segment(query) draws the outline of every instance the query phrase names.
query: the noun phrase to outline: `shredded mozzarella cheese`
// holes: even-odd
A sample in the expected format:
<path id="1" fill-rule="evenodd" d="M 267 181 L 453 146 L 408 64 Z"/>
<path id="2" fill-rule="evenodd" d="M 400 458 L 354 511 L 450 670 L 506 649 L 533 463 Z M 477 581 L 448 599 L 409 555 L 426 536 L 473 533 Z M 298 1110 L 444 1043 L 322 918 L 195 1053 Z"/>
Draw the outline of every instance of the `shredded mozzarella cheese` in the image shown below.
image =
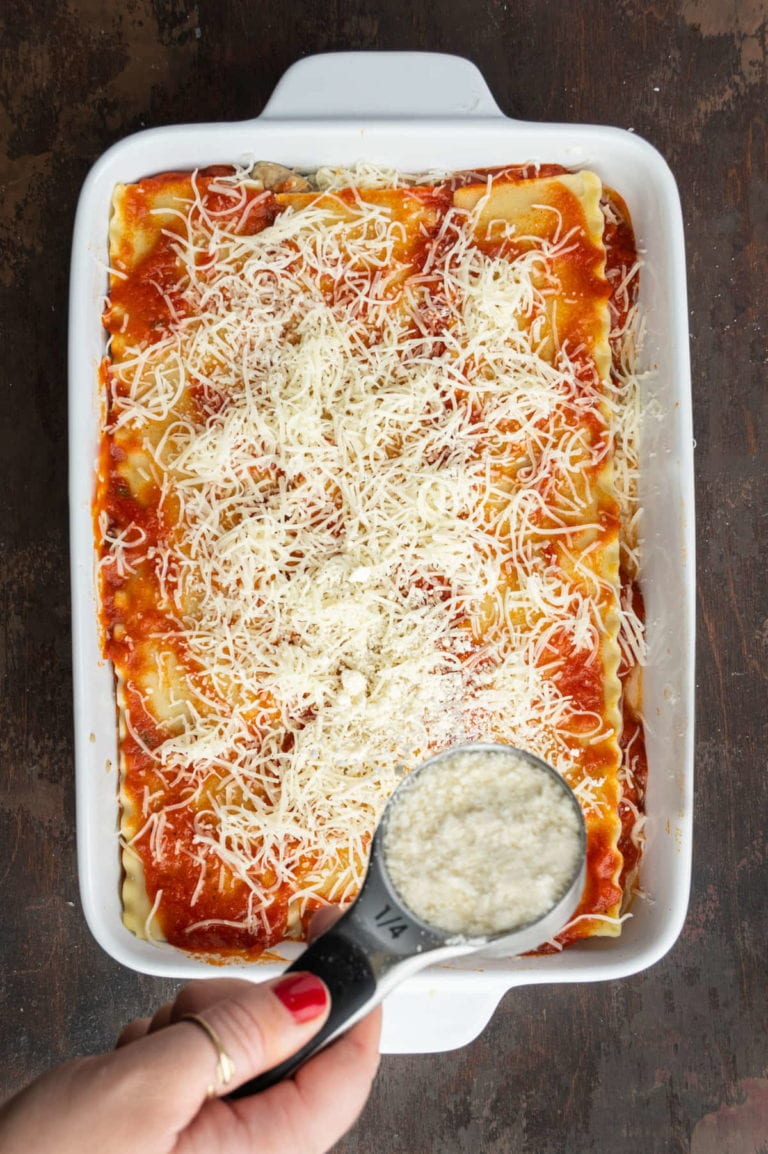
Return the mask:
<path id="1" fill-rule="evenodd" d="M 259 928 L 272 889 L 289 882 L 300 898 L 348 899 L 361 881 L 369 838 L 385 802 L 403 773 L 429 752 L 462 740 L 501 739 L 534 751 L 567 774 L 576 769 L 573 733 L 605 739 L 602 718 L 581 715 L 555 682 L 567 646 L 598 661 L 607 593 L 590 564 L 583 533 L 597 530 L 595 498 L 582 472 L 613 452 L 610 428 L 621 413 L 616 478 L 627 515 L 635 505 L 637 400 L 596 377 L 592 386 L 574 371 L 578 351 L 559 346 L 554 335 L 552 259 L 572 238 L 539 241 L 513 261 L 485 254 L 472 240 L 482 208 L 449 211 L 420 276 L 413 276 L 401 251 L 402 228 L 384 207 L 361 198 L 336 214 L 326 205 L 285 211 L 264 231 L 248 236 L 207 211 L 198 193 L 175 240 L 186 312 L 157 343 L 129 349 L 113 369 L 112 430 L 144 430 L 148 475 L 162 480 L 161 514 L 167 507 L 172 525 L 164 541 L 148 552 L 126 531 L 109 543 L 119 572 L 145 561 L 154 567 L 173 628 L 159 640 L 184 652 L 185 685 L 170 691 L 174 725 L 151 755 L 166 782 L 184 781 L 186 799 L 196 805 L 194 853 L 201 880 L 221 867 L 252 891 L 244 924 Z M 642 630 L 630 607 L 620 605 L 622 646 L 641 659 Z M 140 832 L 160 855 L 164 846 L 162 818 L 151 812 Z M 586 808 L 598 805 L 599 780 L 575 782 Z M 583 433 L 586 416 L 609 433 L 596 448 Z M 572 572 L 546 558 L 551 542 L 572 558 Z M 186 401 L 192 387 L 209 402 L 202 419 Z M 390 174 L 368 173 L 359 186 L 390 184 Z M 321 173 L 322 188 L 338 188 L 339 174 Z M 237 199 L 239 176 L 218 184 Z"/>

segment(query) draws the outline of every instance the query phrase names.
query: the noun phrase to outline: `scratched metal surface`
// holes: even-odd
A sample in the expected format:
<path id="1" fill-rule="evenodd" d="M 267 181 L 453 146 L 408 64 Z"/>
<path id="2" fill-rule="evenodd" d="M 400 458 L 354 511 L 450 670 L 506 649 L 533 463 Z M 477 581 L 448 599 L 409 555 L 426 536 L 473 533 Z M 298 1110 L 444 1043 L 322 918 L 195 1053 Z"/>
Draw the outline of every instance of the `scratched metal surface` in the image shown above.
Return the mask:
<path id="1" fill-rule="evenodd" d="M 365 1115 L 336 1154 L 537 1154 L 621 1151 L 625 1154 L 757 1154 L 768 1149 L 768 999 L 766 995 L 766 666 L 768 662 L 768 585 L 766 581 L 766 292 L 768 192 L 766 165 L 766 0 L 518 0 L 379 0 L 264 0 L 195 5 L 184 0 L 137 0 L 105 6 L 101 0 L 38 0 L 2 7 L 0 14 L 0 364 L 0 908 L 3 912 L 0 1053 L 3 1094 L 55 1061 L 110 1045 L 120 1024 L 169 997 L 174 985 L 134 975 L 113 964 L 90 940 L 78 906 L 75 868 L 65 486 L 65 332 L 70 229 L 79 186 L 92 160 L 116 139 L 145 125 L 247 117 L 258 112 L 284 69 L 301 54 L 344 48 L 409 48 L 458 52 L 478 62 L 504 111 L 522 118 L 604 122 L 634 128 L 662 149 L 681 183 L 688 239 L 697 449 L 700 616 L 695 886 L 687 928 L 672 954 L 648 973 L 611 985 L 522 989 L 510 994 L 480 1041 L 454 1054 L 385 1060 Z"/>

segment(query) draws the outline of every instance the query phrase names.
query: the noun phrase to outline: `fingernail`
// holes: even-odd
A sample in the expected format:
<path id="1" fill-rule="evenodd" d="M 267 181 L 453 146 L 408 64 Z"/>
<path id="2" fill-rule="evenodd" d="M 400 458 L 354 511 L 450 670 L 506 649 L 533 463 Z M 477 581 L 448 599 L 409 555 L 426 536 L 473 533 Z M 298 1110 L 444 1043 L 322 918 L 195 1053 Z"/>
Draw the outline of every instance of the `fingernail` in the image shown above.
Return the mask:
<path id="1" fill-rule="evenodd" d="M 310 973 L 295 973 L 282 978 L 273 986 L 274 993 L 292 1015 L 296 1023 L 304 1023 L 313 1020 L 322 1014 L 328 1003 L 328 991 L 321 979 Z"/>

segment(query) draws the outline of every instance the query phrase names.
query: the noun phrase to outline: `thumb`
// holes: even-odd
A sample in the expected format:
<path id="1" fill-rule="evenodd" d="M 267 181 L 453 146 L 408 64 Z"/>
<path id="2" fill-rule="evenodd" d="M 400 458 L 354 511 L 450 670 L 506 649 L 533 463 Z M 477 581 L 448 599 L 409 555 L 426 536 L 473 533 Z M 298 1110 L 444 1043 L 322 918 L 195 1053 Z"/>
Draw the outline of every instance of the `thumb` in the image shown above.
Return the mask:
<path id="1" fill-rule="evenodd" d="M 291 1056 L 312 1038 L 328 1017 L 330 998 L 326 985 L 312 973 L 291 973 L 266 983 L 209 980 L 187 988 L 176 1002 L 172 1024 L 116 1051 L 111 1057 L 113 1073 L 131 1074 L 133 1104 L 141 1100 L 146 1123 L 152 1114 L 159 1131 L 175 1134 L 190 1122 L 211 1094 L 223 1095 Z M 233 1067 L 227 1085 L 222 1084 L 219 1047 Z M 209 1030 L 181 1015 L 191 1012 L 204 1021 Z"/>

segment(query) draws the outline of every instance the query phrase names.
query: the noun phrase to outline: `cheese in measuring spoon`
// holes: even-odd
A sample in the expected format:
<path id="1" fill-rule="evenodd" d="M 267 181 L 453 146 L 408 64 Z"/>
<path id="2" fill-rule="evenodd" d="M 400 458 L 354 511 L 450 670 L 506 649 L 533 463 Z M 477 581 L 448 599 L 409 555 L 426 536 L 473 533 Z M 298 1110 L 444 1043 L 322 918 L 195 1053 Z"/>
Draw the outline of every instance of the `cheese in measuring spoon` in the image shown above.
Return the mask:
<path id="1" fill-rule="evenodd" d="M 562 898 L 574 880 L 582 851 L 582 830 L 578 808 L 553 776 L 515 751 L 463 750 L 416 775 L 404 785 L 391 804 L 384 836 L 384 861 L 392 884 L 406 906 L 425 923 L 450 933 L 470 937 L 511 931 L 546 915 Z"/>

